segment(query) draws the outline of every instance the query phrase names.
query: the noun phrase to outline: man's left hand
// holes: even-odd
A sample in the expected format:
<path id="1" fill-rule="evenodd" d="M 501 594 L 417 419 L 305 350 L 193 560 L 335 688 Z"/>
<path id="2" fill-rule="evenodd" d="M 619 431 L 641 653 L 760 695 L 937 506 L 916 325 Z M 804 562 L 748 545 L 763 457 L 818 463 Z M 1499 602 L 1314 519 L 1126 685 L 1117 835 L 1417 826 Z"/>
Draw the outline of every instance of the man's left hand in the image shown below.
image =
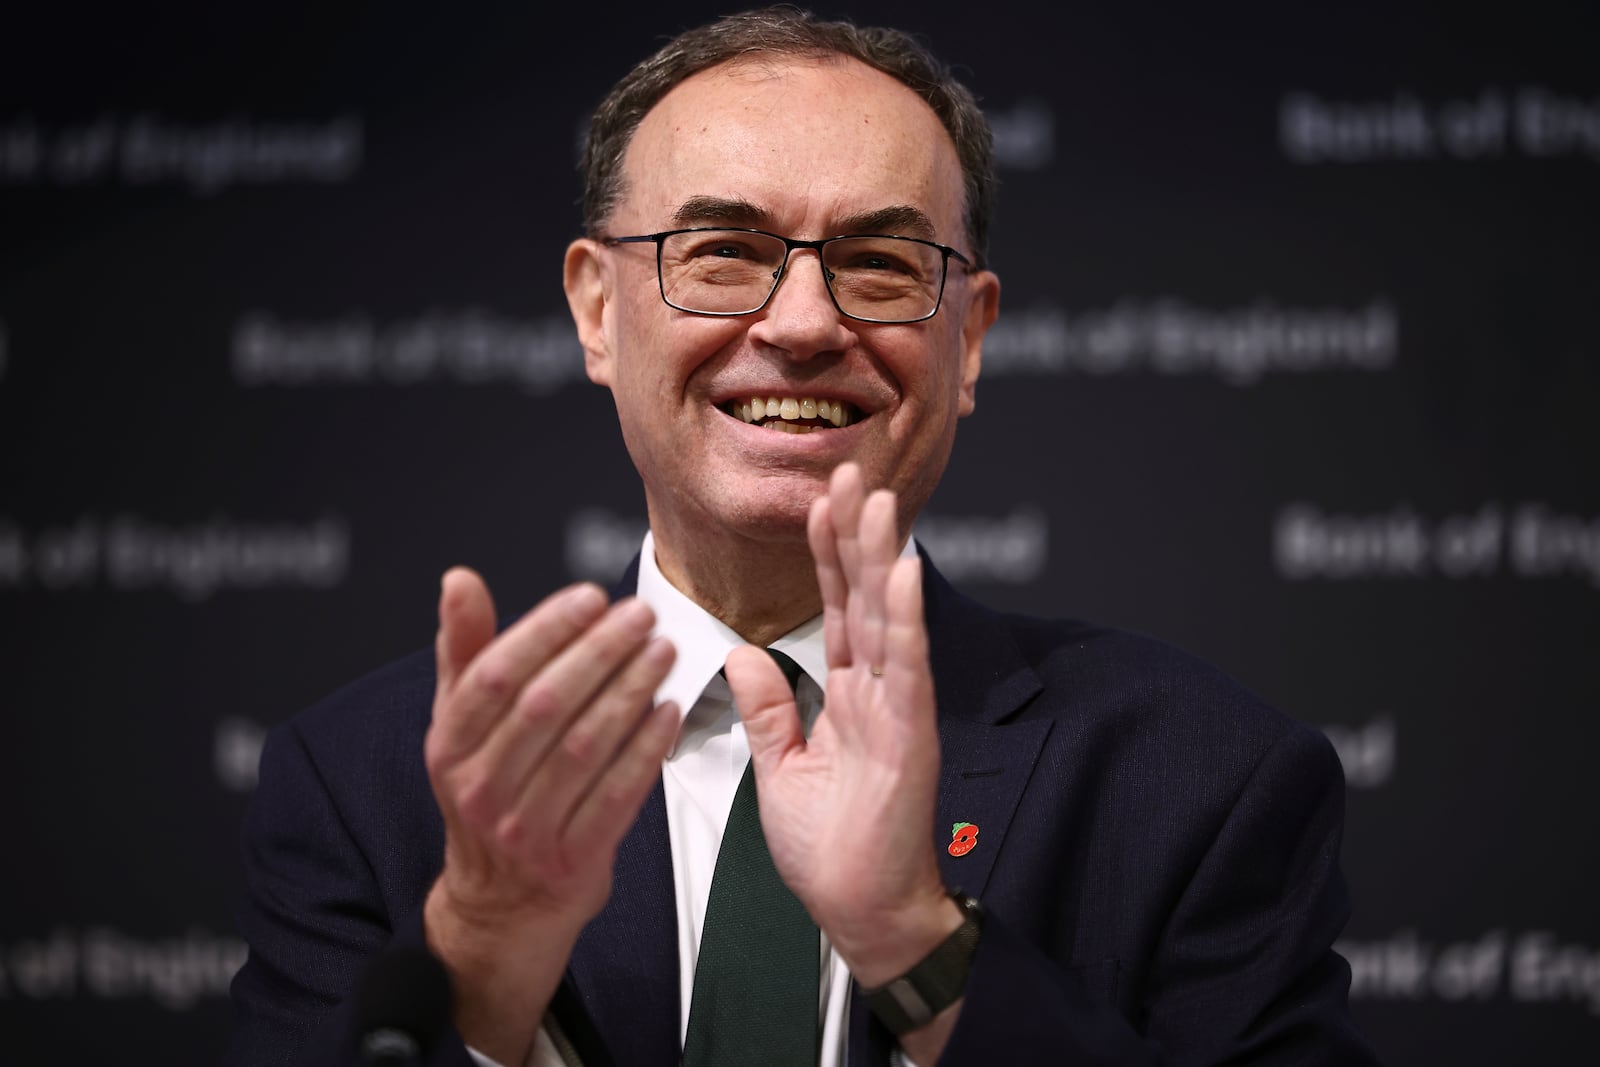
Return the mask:
<path id="1" fill-rule="evenodd" d="M 913 967 L 961 923 L 962 917 L 942 883 L 934 851 L 933 820 L 940 761 L 934 695 L 922 601 L 920 558 L 900 558 L 895 495 L 886 489 L 866 494 L 858 466 L 844 463 L 833 473 L 828 492 L 812 504 L 807 532 L 821 590 L 828 673 L 824 707 L 806 739 L 789 686 L 771 658 L 754 645 L 735 649 L 725 669 L 749 737 L 764 832 L 778 872 L 827 935 L 858 981 L 869 988 L 890 981 Z"/>

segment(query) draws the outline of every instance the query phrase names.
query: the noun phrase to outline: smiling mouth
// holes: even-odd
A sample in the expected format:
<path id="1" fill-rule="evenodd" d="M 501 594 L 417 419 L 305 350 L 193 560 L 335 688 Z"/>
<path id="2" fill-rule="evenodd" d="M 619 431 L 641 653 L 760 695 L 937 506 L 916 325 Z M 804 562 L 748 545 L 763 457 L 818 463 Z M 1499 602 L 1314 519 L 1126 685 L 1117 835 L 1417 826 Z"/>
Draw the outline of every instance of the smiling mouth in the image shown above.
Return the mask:
<path id="1" fill-rule="evenodd" d="M 862 417 L 860 411 L 849 403 L 831 399 L 770 396 L 731 400 L 721 406 L 726 413 L 745 422 L 781 432 L 794 433 L 808 433 L 816 430 L 840 428 L 851 425 Z"/>

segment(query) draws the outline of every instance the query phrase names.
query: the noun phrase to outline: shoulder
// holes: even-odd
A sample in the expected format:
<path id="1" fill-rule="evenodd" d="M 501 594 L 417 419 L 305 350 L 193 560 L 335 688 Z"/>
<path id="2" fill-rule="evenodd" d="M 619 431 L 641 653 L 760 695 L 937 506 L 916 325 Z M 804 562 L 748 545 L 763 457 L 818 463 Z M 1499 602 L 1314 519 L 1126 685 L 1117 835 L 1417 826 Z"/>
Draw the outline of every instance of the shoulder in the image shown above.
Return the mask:
<path id="1" fill-rule="evenodd" d="M 988 662 L 1003 662 L 1005 673 L 1030 675 L 1032 695 L 1020 704 L 1010 721 L 1053 719 L 1051 746 L 1065 745 L 1094 758 L 1107 773 L 1171 780 L 1189 770 L 1220 781 L 1242 782 L 1274 748 L 1324 781 L 1340 778 L 1336 755 L 1322 734 L 1281 711 L 1218 666 L 1155 637 L 1071 618 L 1048 618 L 993 610 L 947 586 L 934 596 L 944 627 L 958 635 L 946 643 L 947 655 L 964 656 L 967 648 L 983 648 Z"/>
<path id="2" fill-rule="evenodd" d="M 364 766 L 392 766 L 397 762 L 420 761 L 422 739 L 430 722 L 435 673 L 432 649 L 422 649 L 389 663 L 348 684 L 292 717 L 275 729 L 269 743 L 285 744 L 291 737 L 317 763 L 353 768 Z"/>
<path id="3" fill-rule="evenodd" d="M 423 759 L 423 742 L 431 716 L 434 674 L 432 650 L 422 650 L 383 667 L 342 688 L 274 728 L 268 736 L 260 763 L 260 780 L 251 807 L 247 835 L 285 842 L 297 837 L 304 849 L 311 840 L 337 842 L 326 850 L 347 855 L 352 847 L 363 857 L 362 864 L 386 885 L 425 886 L 441 853 L 433 845 L 442 833 Z"/>
<path id="4" fill-rule="evenodd" d="M 1221 716 L 1267 732 L 1290 725 L 1290 720 L 1233 676 L 1211 662 L 1153 636 L 1073 619 L 1052 619 L 997 613 L 998 623 L 1006 628 L 1023 656 L 1048 688 L 1072 688 L 1082 705 L 1111 714 L 1210 717 Z"/>

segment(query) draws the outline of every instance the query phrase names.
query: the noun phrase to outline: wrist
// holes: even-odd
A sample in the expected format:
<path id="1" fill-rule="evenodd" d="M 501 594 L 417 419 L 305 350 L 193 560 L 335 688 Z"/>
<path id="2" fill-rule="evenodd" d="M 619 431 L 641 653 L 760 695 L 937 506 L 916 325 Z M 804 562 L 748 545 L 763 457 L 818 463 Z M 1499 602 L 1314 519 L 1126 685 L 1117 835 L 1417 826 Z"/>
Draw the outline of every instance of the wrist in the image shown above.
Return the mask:
<path id="1" fill-rule="evenodd" d="M 867 988 L 880 986 L 907 972 L 948 938 L 965 920 L 963 910 L 939 884 L 889 913 L 839 931 L 825 928 L 835 949 L 845 961 L 857 982 Z"/>
<path id="2" fill-rule="evenodd" d="M 488 910 L 465 907 L 451 895 L 442 878 L 433 887 L 424 904 L 424 934 L 429 949 L 442 961 L 452 981 L 455 1026 L 465 1042 L 501 1064 L 521 1064 L 537 1033 L 538 1025 L 559 983 L 581 927 L 529 909 Z"/>
<path id="3" fill-rule="evenodd" d="M 863 988 L 863 994 L 871 1010 L 892 1033 L 901 1038 L 920 1036 L 930 1037 L 929 1049 L 942 1044 L 944 1039 L 933 1040 L 934 1031 L 942 1029 L 946 1037 L 964 995 L 968 977 L 978 946 L 984 914 L 978 901 L 958 889 L 951 892 L 951 900 L 962 910 L 962 923 L 926 956 L 906 972 L 884 984 Z M 928 1027 L 942 1017 L 943 1027 Z"/>

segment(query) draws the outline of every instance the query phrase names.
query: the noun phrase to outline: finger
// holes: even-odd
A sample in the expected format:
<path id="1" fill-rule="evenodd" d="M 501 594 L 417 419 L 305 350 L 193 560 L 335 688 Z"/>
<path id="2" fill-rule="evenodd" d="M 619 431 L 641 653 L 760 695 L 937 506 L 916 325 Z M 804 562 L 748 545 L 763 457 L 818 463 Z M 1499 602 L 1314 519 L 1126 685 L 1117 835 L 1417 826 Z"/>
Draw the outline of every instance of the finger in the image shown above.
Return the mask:
<path id="1" fill-rule="evenodd" d="M 468 567 L 453 567 L 442 575 L 438 608 L 439 628 L 436 640 L 436 666 L 438 685 L 441 691 L 449 690 L 470 662 L 494 637 L 496 615 L 491 595 L 482 577 Z"/>
<path id="2" fill-rule="evenodd" d="M 863 507 L 858 538 L 860 551 L 859 576 L 852 588 L 852 608 L 856 625 L 851 636 L 852 647 L 858 659 L 875 668 L 882 667 L 885 655 L 884 644 L 887 621 L 887 594 L 889 578 L 898 554 L 895 495 L 889 490 L 878 490 L 871 494 Z"/>
<path id="3" fill-rule="evenodd" d="M 683 716 L 676 702 L 667 701 L 646 711 L 616 757 L 578 804 L 566 826 L 562 842 L 565 849 L 581 854 L 610 856 L 634 822 L 643 803 L 660 776 L 662 764 L 678 732 Z"/>
<path id="4" fill-rule="evenodd" d="M 887 624 L 885 630 L 885 651 L 884 674 L 888 699 L 886 703 L 892 712 L 911 713 L 934 706 L 935 695 L 933 690 L 922 594 L 922 562 L 920 557 L 896 560 L 887 583 Z"/>
<path id="5" fill-rule="evenodd" d="M 580 583 L 552 594 L 487 645 L 457 675 L 452 693 L 435 708 L 436 743 L 429 757 L 447 764 L 457 762 L 480 747 L 505 715 L 530 677 L 582 634 L 605 612 L 606 595 L 591 583 Z"/>
<path id="6" fill-rule="evenodd" d="M 642 710 L 652 705 L 655 691 L 670 670 L 676 651 L 668 638 L 657 637 L 649 641 L 602 689 L 573 721 L 546 757 L 534 768 L 512 810 L 499 826 L 502 840 L 510 846 L 520 842 L 523 830 L 541 825 L 565 825 L 580 801 L 610 766 L 640 722 Z"/>
<path id="7" fill-rule="evenodd" d="M 823 608 L 823 623 L 826 661 L 831 669 L 849 666 L 852 662 L 846 623 L 848 588 L 839 558 L 831 514 L 831 505 L 827 494 L 813 500 L 808 514 L 807 533 L 809 545 L 814 559 Z"/>
<path id="8" fill-rule="evenodd" d="M 749 644 L 732 650 L 725 661 L 725 673 L 739 714 L 745 725 L 758 783 L 790 752 L 804 747 L 805 742 L 793 692 L 779 667 L 763 649 Z"/>
<path id="9" fill-rule="evenodd" d="M 480 825 L 498 822 L 522 792 L 538 765 L 550 755 L 570 727 L 585 713 L 603 686 L 644 648 L 654 622 L 653 612 L 641 601 L 631 598 L 615 604 L 577 639 L 565 647 L 525 684 L 508 712 L 502 716 L 470 762 L 466 777 L 471 786 L 461 801 L 463 812 Z M 634 710 L 648 702 L 647 694 L 634 705 Z"/>
<path id="10" fill-rule="evenodd" d="M 858 577 L 859 559 L 858 537 L 864 492 L 860 468 L 853 461 L 839 465 L 831 475 L 829 488 L 830 507 L 839 559 L 846 583 L 853 590 Z"/>

